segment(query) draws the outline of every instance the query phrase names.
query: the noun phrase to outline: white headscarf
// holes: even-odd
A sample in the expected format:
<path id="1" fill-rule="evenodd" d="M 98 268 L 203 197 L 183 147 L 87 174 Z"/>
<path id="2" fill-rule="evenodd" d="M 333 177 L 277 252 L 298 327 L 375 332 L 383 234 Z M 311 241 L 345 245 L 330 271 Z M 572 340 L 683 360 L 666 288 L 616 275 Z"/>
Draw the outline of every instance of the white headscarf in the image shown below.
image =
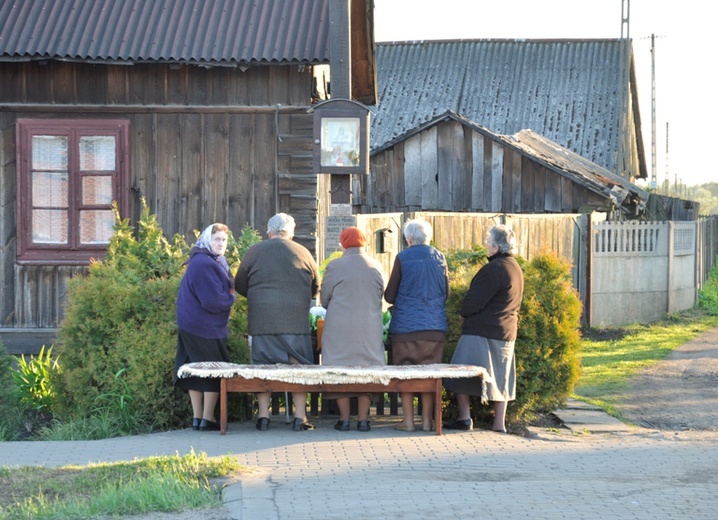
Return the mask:
<path id="1" fill-rule="evenodd" d="M 230 269 L 226 259 L 223 255 L 221 256 L 217 255 L 213 250 L 212 245 L 212 231 L 215 226 L 220 223 L 214 223 L 203 230 L 199 238 L 195 244 L 195 247 L 207 249 L 211 253 L 223 267 L 228 274 Z"/>
<path id="2" fill-rule="evenodd" d="M 208 249 L 213 255 L 214 253 L 212 246 L 212 229 L 219 223 L 215 223 L 204 229 L 194 246 L 196 247 Z"/>

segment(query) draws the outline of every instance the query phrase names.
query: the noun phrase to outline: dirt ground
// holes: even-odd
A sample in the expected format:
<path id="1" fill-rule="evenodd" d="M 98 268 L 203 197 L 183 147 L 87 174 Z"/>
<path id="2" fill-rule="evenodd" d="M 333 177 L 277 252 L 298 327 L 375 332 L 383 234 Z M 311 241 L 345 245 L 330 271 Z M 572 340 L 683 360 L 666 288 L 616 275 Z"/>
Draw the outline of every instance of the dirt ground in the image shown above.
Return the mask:
<path id="1" fill-rule="evenodd" d="M 718 328 L 709 331 L 689 342 L 677 348 L 663 361 L 641 372 L 632 383 L 627 401 L 618 408 L 631 423 L 647 428 L 671 431 L 691 431 L 718 432 Z"/>

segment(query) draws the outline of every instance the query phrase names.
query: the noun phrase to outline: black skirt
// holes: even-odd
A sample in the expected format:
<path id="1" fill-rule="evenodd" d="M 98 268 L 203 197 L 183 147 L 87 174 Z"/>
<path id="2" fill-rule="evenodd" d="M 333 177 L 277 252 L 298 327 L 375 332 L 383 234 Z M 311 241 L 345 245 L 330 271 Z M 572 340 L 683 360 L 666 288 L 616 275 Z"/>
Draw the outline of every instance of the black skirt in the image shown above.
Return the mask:
<path id="1" fill-rule="evenodd" d="M 193 390 L 205 392 L 220 392 L 220 380 L 216 378 L 204 378 L 196 377 L 178 378 L 177 373 L 180 367 L 187 363 L 206 361 L 220 361 L 229 362 L 229 355 L 226 343 L 227 338 L 209 339 L 200 337 L 179 329 L 178 334 L 178 341 L 174 375 L 174 385 L 184 390 Z"/>

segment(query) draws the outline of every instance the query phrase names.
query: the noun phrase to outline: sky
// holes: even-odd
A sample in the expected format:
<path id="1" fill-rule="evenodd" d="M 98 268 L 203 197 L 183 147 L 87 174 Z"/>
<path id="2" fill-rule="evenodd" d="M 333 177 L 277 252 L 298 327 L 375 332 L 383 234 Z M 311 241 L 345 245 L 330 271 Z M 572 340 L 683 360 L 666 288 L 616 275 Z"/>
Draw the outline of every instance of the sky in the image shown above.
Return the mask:
<path id="1" fill-rule="evenodd" d="M 658 186 L 666 180 L 690 186 L 718 181 L 718 171 L 709 153 L 713 136 L 710 130 L 718 121 L 718 105 L 715 94 L 717 84 L 711 77 L 718 44 L 714 34 L 717 7 L 709 0 L 629 0 L 627 27 L 623 27 L 623 0 L 375 0 L 375 38 L 376 42 L 418 40 L 511 38 L 521 39 L 620 38 L 624 29 L 632 39 L 637 78 L 638 97 L 649 184 L 653 175 L 652 132 L 652 34 L 655 51 L 655 172 Z"/>

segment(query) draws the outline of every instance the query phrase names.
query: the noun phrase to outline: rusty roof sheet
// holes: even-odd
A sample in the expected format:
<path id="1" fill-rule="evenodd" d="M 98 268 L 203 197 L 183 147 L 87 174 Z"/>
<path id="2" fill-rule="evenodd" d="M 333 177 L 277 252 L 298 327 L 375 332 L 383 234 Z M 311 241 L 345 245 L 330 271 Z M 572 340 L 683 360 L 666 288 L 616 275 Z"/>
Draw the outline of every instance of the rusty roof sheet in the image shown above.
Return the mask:
<path id="1" fill-rule="evenodd" d="M 454 41 L 429 41 L 377 44 L 378 102 L 371 129 L 372 150 L 379 149 L 400 135 L 448 111 L 456 112 L 499 134 L 513 134 L 528 128 L 614 172 L 620 146 L 620 122 L 625 109 L 620 100 L 627 100 L 626 57 L 625 41 L 619 40 L 459 40 Z M 635 100 L 633 110 L 638 110 Z"/>
<path id="2" fill-rule="evenodd" d="M 103 62 L 168 62 L 193 63 L 208 66 L 235 66 L 241 63 L 297 63 L 306 64 L 329 63 L 329 35 L 328 0 L 25 0 L 0 0 L 0 61 L 47 59 L 70 60 L 95 60 Z"/>
<path id="3" fill-rule="evenodd" d="M 503 136 L 503 139 L 525 154 L 546 167 L 593 191 L 613 200 L 617 207 L 627 202 L 635 203 L 642 211 L 648 200 L 649 193 L 636 185 L 593 162 L 530 130 L 523 130 L 511 136 Z"/>

